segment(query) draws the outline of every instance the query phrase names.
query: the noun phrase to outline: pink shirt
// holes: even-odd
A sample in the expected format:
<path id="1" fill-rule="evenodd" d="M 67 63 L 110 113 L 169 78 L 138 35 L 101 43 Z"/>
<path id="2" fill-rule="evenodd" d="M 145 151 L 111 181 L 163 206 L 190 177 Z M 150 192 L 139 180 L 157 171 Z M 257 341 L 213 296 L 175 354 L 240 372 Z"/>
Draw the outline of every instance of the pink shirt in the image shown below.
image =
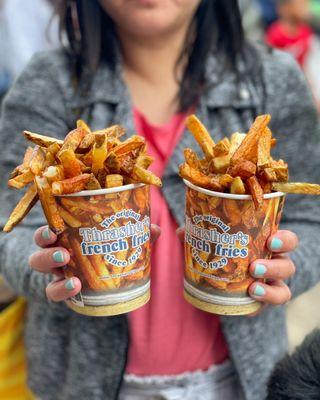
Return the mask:
<path id="1" fill-rule="evenodd" d="M 213 364 L 222 363 L 228 356 L 228 349 L 222 332 L 219 318 L 214 315 L 198 310 L 183 299 L 183 272 L 184 262 L 183 247 L 176 234 L 177 225 L 159 188 L 152 187 L 151 191 L 152 203 L 151 222 L 161 226 L 162 234 L 152 248 L 151 289 L 151 299 L 149 303 L 141 308 L 129 314 L 130 342 L 126 372 L 138 375 L 170 375 L 179 374 L 187 371 L 206 370 Z M 162 176 L 172 151 L 181 137 L 184 127 L 185 114 L 176 114 L 165 126 L 152 126 L 139 111 L 134 110 L 134 116 L 136 131 L 145 137 L 148 145 L 148 151 L 155 159 L 151 169 L 157 175 Z"/>

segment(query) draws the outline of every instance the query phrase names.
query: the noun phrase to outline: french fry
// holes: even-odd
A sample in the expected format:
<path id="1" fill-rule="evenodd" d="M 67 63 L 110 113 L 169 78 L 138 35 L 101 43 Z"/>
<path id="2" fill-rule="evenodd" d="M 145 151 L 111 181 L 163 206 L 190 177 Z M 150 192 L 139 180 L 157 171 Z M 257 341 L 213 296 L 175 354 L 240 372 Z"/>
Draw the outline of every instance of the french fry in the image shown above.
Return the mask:
<path id="1" fill-rule="evenodd" d="M 107 188 L 111 188 L 121 186 L 123 185 L 123 178 L 121 175 L 115 174 L 111 174 L 106 176 L 105 187 Z"/>
<path id="2" fill-rule="evenodd" d="M 132 176 L 137 182 L 139 182 L 147 184 L 151 184 L 160 187 L 162 186 L 161 180 L 154 174 L 150 171 L 142 168 L 136 165 L 135 165 L 133 169 Z"/>
<path id="3" fill-rule="evenodd" d="M 82 171 L 81 170 L 81 166 L 78 159 L 77 159 L 73 149 L 71 148 L 67 148 L 59 151 L 58 157 L 63 167 L 65 177 L 67 178 L 71 178 L 80 175 Z"/>
<path id="4" fill-rule="evenodd" d="M 107 138 L 105 135 L 101 134 L 100 135 L 96 135 L 95 140 L 95 142 L 93 146 L 92 161 L 92 171 L 94 175 L 98 174 L 99 170 L 103 169 L 104 167 L 104 163 L 108 155 Z"/>
<path id="5" fill-rule="evenodd" d="M 122 126 L 118 125 L 114 125 L 107 128 L 100 130 L 94 132 L 94 134 L 105 134 L 108 138 L 115 139 L 120 138 L 125 133 L 125 129 Z"/>
<path id="6" fill-rule="evenodd" d="M 75 217 L 70 213 L 62 207 L 58 205 L 58 210 L 60 215 L 64 221 L 67 225 L 73 228 L 77 228 L 82 226 L 82 222 Z"/>
<path id="7" fill-rule="evenodd" d="M 4 232 L 9 232 L 18 224 L 19 224 L 28 213 L 37 201 L 38 197 L 37 189 L 34 184 L 30 186 L 15 208 L 12 212 L 10 216 L 3 229 Z"/>
<path id="8" fill-rule="evenodd" d="M 90 177 L 90 178 L 86 185 L 86 190 L 96 190 L 101 189 L 101 186 L 99 182 L 94 175 L 95 174 L 91 174 Z"/>
<path id="9" fill-rule="evenodd" d="M 58 157 L 61 153 L 61 152 L 67 149 L 71 149 L 75 152 L 82 140 L 86 134 L 86 131 L 83 129 L 77 128 L 68 133 L 68 134 L 65 138 L 58 154 Z"/>
<path id="10" fill-rule="evenodd" d="M 63 141 L 52 137 L 46 136 L 39 134 L 27 131 L 24 131 L 23 133 L 27 140 L 28 140 L 39 146 L 44 147 L 48 147 L 53 144 L 58 143 L 56 144 L 62 145 L 63 143 Z"/>
<path id="11" fill-rule="evenodd" d="M 59 195 L 70 194 L 84 190 L 86 186 L 90 179 L 90 174 L 82 174 L 75 177 L 70 178 L 62 180 L 63 181 L 56 181 L 52 183 L 52 193 L 55 195 Z"/>
<path id="12" fill-rule="evenodd" d="M 230 188 L 231 185 L 233 181 L 233 177 L 231 175 L 227 174 L 221 174 L 223 175 L 218 175 L 217 177 L 220 184 L 224 189 Z"/>
<path id="13" fill-rule="evenodd" d="M 206 157 L 210 159 L 214 156 L 213 149 L 215 145 L 215 144 L 213 140 L 205 127 L 195 115 L 191 115 L 187 117 L 186 123 L 187 127 L 194 137 L 200 146 L 204 153 Z"/>
<path id="14" fill-rule="evenodd" d="M 88 134 L 92 132 L 91 131 L 89 127 L 83 120 L 79 119 L 76 124 L 78 130 L 79 129 L 80 129 L 84 131 L 87 136 Z"/>
<path id="15" fill-rule="evenodd" d="M 47 178 L 49 182 L 60 181 L 65 179 L 64 170 L 64 169 L 62 165 L 54 165 L 56 166 L 51 166 L 47 167 L 45 171 L 43 172 L 43 176 Z"/>
<path id="16" fill-rule="evenodd" d="M 251 161 L 255 163 L 257 162 L 257 145 L 260 138 L 268 124 L 270 122 L 271 116 L 267 114 L 268 115 L 262 115 L 257 117 L 250 129 L 248 133 L 244 139 L 241 144 L 233 155 L 231 160 L 231 164 L 234 165 L 241 160 L 246 160 Z"/>
<path id="17" fill-rule="evenodd" d="M 226 156 L 222 156 L 213 158 L 210 165 L 214 173 L 222 173 L 222 174 L 226 173 L 230 165 L 230 161 L 231 159 L 230 155 L 224 155 Z"/>
<path id="18" fill-rule="evenodd" d="M 140 150 L 141 152 L 145 146 L 145 140 L 142 136 L 134 135 L 129 138 L 114 148 L 113 149 L 113 153 L 117 155 L 118 157 L 122 155 L 130 152 L 136 150 Z"/>
<path id="19" fill-rule="evenodd" d="M 316 184 L 308 183 L 299 183 L 301 182 L 295 183 L 276 182 L 272 184 L 272 189 L 276 191 L 278 191 L 286 193 L 303 194 L 316 195 L 320 195 L 320 185 Z"/>
<path id="20" fill-rule="evenodd" d="M 9 179 L 8 184 L 8 186 L 18 189 L 20 189 L 24 187 L 33 181 L 34 177 L 34 176 L 30 169 L 11 179 Z"/>
<path id="21" fill-rule="evenodd" d="M 46 178 L 44 177 L 35 176 L 35 185 L 36 185 L 40 201 L 50 228 L 57 234 L 62 233 L 65 229 L 65 225 L 63 220 L 58 211 L 58 208 L 50 186 Z"/>
<path id="22" fill-rule="evenodd" d="M 185 149 L 184 150 L 184 154 L 185 160 L 188 165 L 193 168 L 201 169 L 201 166 L 200 161 L 197 155 L 192 149 L 187 148 Z"/>
<path id="23" fill-rule="evenodd" d="M 221 140 L 214 146 L 213 151 L 215 157 L 224 156 L 224 155 L 228 155 L 231 147 L 231 144 L 228 138 L 226 136 L 225 138 Z"/>
<path id="24" fill-rule="evenodd" d="M 277 161 L 276 161 L 272 159 L 270 162 L 270 166 L 274 171 L 276 175 L 277 179 L 277 181 L 284 182 L 286 182 L 288 179 L 288 165 L 281 159 Z"/>
<path id="25" fill-rule="evenodd" d="M 262 178 L 268 182 L 273 182 L 277 181 L 277 175 L 274 169 L 272 168 L 264 168 L 261 174 Z"/>
<path id="26" fill-rule="evenodd" d="M 227 172 L 232 176 L 234 177 L 238 176 L 243 179 L 247 179 L 256 174 L 256 166 L 253 162 L 246 160 L 242 160 L 237 163 L 229 168 Z"/>
<path id="27" fill-rule="evenodd" d="M 74 258 L 76 263 L 80 268 L 83 274 L 91 289 L 96 290 L 102 290 L 106 288 L 102 280 L 99 279 L 92 264 L 91 263 L 88 257 L 83 257 L 80 244 L 75 237 L 70 236 L 69 240 L 74 253 Z"/>
<path id="28" fill-rule="evenodd" d="M 29 165 L 33 152 L 33 148 L 30 146 L 29 145 L 25 152 L 23 162 L 12 171 L 10 175 L 10 178 L 14 178 L 18 175 L 28 171 L 29 169 Z"/>
<path id="29" fill-rule="evenodd" d="M 147 169 L 148 169 L 153 162 L 154 161 L 153 157 L 144 154 L 139 156 L 138 156 L 136 160 L 135 165 L 136 165 L 142 168 Z"/>
<path id="30" fill-rule="evenodd" d="M 43 170 L 44 170 L 45 166 L 45 154 L 41 147 L 37 146 L 33 149 L 29 164 L 29 167 L 31 171 L 34 175 L 40 175 Z"/>
<path id="31" fill-rule="evenodd" d="M 230 149 L 229 154 L 232 156 L 239 147 L 243 141 L 247 134 L 243 133 L 236 132 L 231 135 L 230 144 Z"/>
<path id="32" fill-rule="evenodd" d="M 256 177 L 255 176 L 251 176 L 246 182 L 248 186 L 250 193 L 252 196 L 253 201 L 255 205 L 256 209 L 258 209 L 262 206 L 263 202 L 263 191 Z"/>
<path id="33" fill-rule="evenodd" d="M 180 176 L 188 180 L 194 184 L 211 190 L 218 191 L 222 191 L 222 187 L 219 181 L 216 177 L 211 177 L 207 176 L 201 172 L 196 169 L 189 166 L 189 165 L 185 163 L 180 166 L 179 171 Z"/>
<path id="34" fill-rule="evenodd" d="M 266 127 L 259 139 L 258 144 L 257 165 L 258 168 L 265 168 L 269 166 L 270 160 L 270 154 L 271 144 L 272 134 L 269 128 L 267 127 Z"/>
<path id="35" fill-rule="evenodd" d="M 230 193 L 237 194 L 245 194 L 246 192 L 246 190 L 244 184 L 242 180 L 239 176 L 238 176 L 233 179 L 233 180 L 230 187 Z"/>
<path id="36" fill-rule="evenodd" d="M 56 160 L 56 158 L 55 158 L 61 147 L 62 146 L 57 143 L 54 143 L 48 147 L 46 151 L 45 157 L 46 161 L 46 165 L 50 165 L 55 164 Z"/>

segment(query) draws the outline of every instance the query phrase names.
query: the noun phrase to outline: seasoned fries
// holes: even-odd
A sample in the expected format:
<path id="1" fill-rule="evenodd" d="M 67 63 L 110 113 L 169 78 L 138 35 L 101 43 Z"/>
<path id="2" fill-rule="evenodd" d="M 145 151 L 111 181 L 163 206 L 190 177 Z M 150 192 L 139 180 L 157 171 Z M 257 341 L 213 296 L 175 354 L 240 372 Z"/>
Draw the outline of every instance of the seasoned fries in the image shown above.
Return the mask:
<path id="1" fill-rule="evenodd" d="M 185 163 L 180 166 L 179 173 L 181 177 L 198 186 L 215 191 L 235 194 L 250 194 L 257 210 L 263 206 L 263 195 L 274 191 L 279 191 L 287 193 L 294 193 L 320 195 L 319 185 L 298 183 L 288 183 L 288 165 L 282 160 L 274 160 L 271 156 L 270 151 L 276 144 L 276 139 L 272 137 L 272 133 L 268 126 L 271 119 L 271 115 L 262 115 L 257 117 L 247 134 L 237 132 L 231 135 L 231 139 L 225 138 L 215 144 L 206 129 L 194 114 L 187 118 L 187 126 L 200 146 L 204 154 L 204 158 L 200 159 L 192 149 L 184 149 Z"/>
<path id="2" fill-rule="evenodd" d="M 153 160 L 146 152 L 146 144 L 144 138 L 136 135 L 130 137 L 123 141 L 119 139 L 125 132 L 124 128 L 119 125 L 114 125 L 98 131 L 91 131 L 90 127 L 82 120 L 77 120 L 77 128 L 68 133 L 64 140 L 54 138 L 27 131 L 23 132 L 25 138 L 35 144 L 34 148 L 28 147 L 25 153 L 23 162 L 13 170 L 8 181 L 9 186 L 16 189 L 21 189 L 30 184 L 35 183 L 26 193 L 19 204 L 20 210 L 14 209 L 5 228 L 7 232 L 20 222 L 37 200 L 39 198 L 51 228 L 58 233 L 64 231 L 64 220 L 70 220 L 67 213 L 57 206 L 55 196 L 66 195 L 85 190 L 97 190 L 107 188 L 113 188 L 130 183 L 143 183 L 161 186 L 161 180 L 151 172 L 147 170 L 150 166 Z M 74 220 L 70 225 L 78 225 Z M 39 195 L 33 194 L 36 188 Z"/>

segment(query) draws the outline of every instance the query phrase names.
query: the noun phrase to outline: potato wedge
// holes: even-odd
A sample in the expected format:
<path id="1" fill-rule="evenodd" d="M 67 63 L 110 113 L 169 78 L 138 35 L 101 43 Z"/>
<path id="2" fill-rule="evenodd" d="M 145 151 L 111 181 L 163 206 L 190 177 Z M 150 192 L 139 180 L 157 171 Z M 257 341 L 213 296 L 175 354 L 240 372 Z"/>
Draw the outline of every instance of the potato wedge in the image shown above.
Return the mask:
<path id="1" fill-rule="evenodd" d="M 39 146 L 44 147 L 48 147 L 53 144 L 58 143 L 56 144 L 62 145 L 63 143 L 63 141 L 62 140 L 43 135 L 27 131 L 24 131 L 23 133 L 27 140 L 28 140 Z"/>
<path id="2" fill-rule="evenodd" d="M 104 168 L 104 163 L 107 157 L 108 153 L 107 137 L 103 134 L 99 134 L 101 135 L 96 135 L 95 140 L 95 142 L 93 146 L 92 159 L 92 174 L 97 175 L 99 171 L 100 170 Z"/>
<path id="3" fill-rule="evenodd" d="M 226 137 L 225 137 L 216 144 L 213 149 L 214 156 L 217 157 L 221 156 L 228 155 L 230 150 L 231 146 L 230 140 Z"/>
<path id="4" fill-rule="evenodd" d="M 239 176 L 241 178 L 245 180 L 256 174 L 256 166 L 253 162 L 246 160 L 242 160 L 237 163 L 229 168 L 227 172 L 232 176 L 235 177 Z"/>
<path id="5" fill-rule="evenodd" d="M 82 174 L 77 176 L 60 181 L 56 181 L 52 183 L 52 193 L 55 195 L 59 195 L 70 194 L 81 191 L 85 189 L 86 185 L 89 181 L 91 176 L 90 174 Z"/>
<path id="6" fill-rule="evenodd" d="M 276 191 L 284 192 L 284 193 L 305 194 L 316 195 L 320 195 L 320 185 L 316 184 L 308 183 L 292 183 L 276 182 L 272 184 L 272 189 Z"/>
<path id="7" fill-rule="evenodd" d="M 67 148 L 65 149 L 60 151 L 58 155 L 58 157 L 63 167 L 65 178 L 69 178 L 80 175 L 82 173 L 81 166 L 78 159 L 77 158 L 73 149 L 71 148 Z"/>
<path id="8" fill-rule="evenodd" d="M 71 149 L 74 151 L 76 151 L 81 142 L 86 135 L 86 131 L 83 129 L 77 128 L 68 133 L 64 140 L 60 150 L 58 154 L 58 157 L 61 153 L 61 152 L 67 149 Z"/>
<path id="9" fill-rule="evenodd" d="M 247 160 L 256 163 L 257 161 L 258 142 L 262 134 L 264 133 L 265 129 L 270 121 L 271 117 L 268 113 L 267 115 L 262 115 L 257 117 L 254 122 L 250 128 L 248 133 L 237 150 L 235 152 L 232 157 L 231 164 L 234 165 L 241 160 Z"/>
<path id="10" fill-rule="evenodd" d="M 266 127 L 263 133 L 260 137 L 258 143 L 257 165 L 258 169 L 265 168 L 269 166 L 270 162 L 270 156 L 271 144 L 272 134 L 269 128 L 267 127 Z"/>
<path id="11" fill-rule="evenodd" d="M 256 177 L 257 176 L 251 176 L 246 182 L 253 201 L 256 208 L 257 209 L 259 209 L 263 204 L 263 191 Z"/>
<path id="12" fill-rule="evenodd" d="M 10 216 L 3 229 L 4 232 L 10 232 L 16 225 L 20 223 L 29 212 L 36 203 L 38 199 L 37 187 L 33 184 L 28 189 L 24 195 L 20 200 L 12 212 Z"/>
<path id="13" fill-rule="evenodd" d="M 281 182 L 285 182 L 288 181 L 288 174 L 289 176 L 288 169 L 288 164 L 286 163 L 281 159 L 277 161 L 276 161 L 272 159 L 270 162 L 270 166 L 273 170 L 275 173 L 277 178 L 276 180 Z"/>
<path id="14" fill-rule="evenodd" d="M 145 169 L 148 169 L 153 162 L 154 160 L 154 158 L 148 155 L 143 154 L 143 155 L 138 156 L 135 162 L 136 165 Z"/>
<path id="15" fill-rule="evenodd" d="M 236 132 L 231 135 L 230 144 L 230 149 L 229 154 L 232 156 L 241 144 L 246 136 L 246 135 L 247 134 L 243 133 Z"/>
<path id="16" fill-rule="evenodd" d="M 106 176 L 105 185 L 106 188 L 111 188 L 121 186 L 123 185 L 123 179 L 122 175 L 116 174 L 111 174 Z"/>
<path id="17" fill-rule="evenodd" d="M 35 176 L 35 184 L 37 188 L 38 193 L 41 204 L 47 220 L 50 227 L 56 234 L 62 233 L 66 228 L 63 220 L 58 211 L 58 206 L 54 197 L 50 186 L 46 178 L 44 177 Z"/>
<path id="18" fill-rule="evenodd" d="M 189 116 L 188 115 L 186 122 L 187 127 L 189 130 L 193 135 L 195 139 L 198 143 L 203 151 L 206 157 L 207 158 L 211 159 L 214 155 L 213 149 L 215 145 L 215 143 L 211 137 L 209 133 L 205 127 L 197 117 L 193 114 Z"/>
<path id="19" fill-rule="evenodd" d="M 235 194 L 245 194 L 246 192 L 246 190 L 243 182 L 241 178 L 241 177 L 238 176 L 233 179 L 233 180 L 230 187 L 230 193 Z"/>

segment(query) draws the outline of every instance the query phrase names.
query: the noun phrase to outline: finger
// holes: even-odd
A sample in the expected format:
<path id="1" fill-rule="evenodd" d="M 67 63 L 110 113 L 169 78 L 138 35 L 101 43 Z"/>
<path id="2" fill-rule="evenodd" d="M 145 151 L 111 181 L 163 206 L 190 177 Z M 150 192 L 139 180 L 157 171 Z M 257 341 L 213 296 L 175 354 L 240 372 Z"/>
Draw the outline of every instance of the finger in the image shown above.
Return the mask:
<path id="1" fill-rule="evenodd" d="M 35 231 L 34 238 L 35 243 L 39 246 L 43 248 L 49 247 L 51 245 L 56 242 L 57 238 L 56 234 L 50 230 L 48 226 L 42 226 Z"/>
<path id="2" fill-rule="evenodd" d="M 52 247 L 54 248 L 43 249 L 32 254 L 29 258 L 29 263 L 30 267 L 40 272 L 47 273 L 54 273 L 54 269 L 66 265 L 70 260 L 70 256 L 69 252 L 65 249 L 61 247 Z"/>
<path id="3" fill-rule="evenodd" d="M 158 238 L 161 234 L 161 230 L 159 226 L 154 224 L 151 224 L 151 243 L 154 243 Z"/>
<path id="4" fill-rule="evenodd" d="M 286 230 L 279 230 L 273 235 L 269 238 L 267 244 L 269 249 L 274 252 L 290 252 L 294 250 L 298 245 L 299 241 L 297 235 L 293 232 Z"/>
<path id="5" fill-rule="evenodd" d="M 289 257 L 285 255 L 278 255 L 272 259 L 268 260 L 262 259 L 255 260 L 250 266 L 250 272 L 253 277 L 258 278 L 266 278 L 274 280 L 282 280 L 287 279 L 292 276 L 295 272 L 295 265 Z"/>
<path id="6" fill-rule="evenodd" d="M 46 288 L 46 294 L 48 299 L 55 302 L 64 301 L 80 292 L 81 288 L 81 281 L 76 277 L 72 277 L 72 278 L 56 280 L 52 281 Z"/>
<path id="7" fill-rule="evenodd" d="M 291 292 L 288 286 L 284 282 L 279 280 L 268 284 L 267 283 L 257 282 L 251 284 L 249 288 L 249 295 L 256 300 L 265 303 L 273 305 L 279 305 L 287 303 L 291 298 Z"/>
<path id="8" fill-rule="evenodd" d="M 178 237 L 181 242 L 184 242 L 185 231 L 185 227 L 183 226 L 181 227 L 179 227 L 176 231 L 176 233 Z"/>

